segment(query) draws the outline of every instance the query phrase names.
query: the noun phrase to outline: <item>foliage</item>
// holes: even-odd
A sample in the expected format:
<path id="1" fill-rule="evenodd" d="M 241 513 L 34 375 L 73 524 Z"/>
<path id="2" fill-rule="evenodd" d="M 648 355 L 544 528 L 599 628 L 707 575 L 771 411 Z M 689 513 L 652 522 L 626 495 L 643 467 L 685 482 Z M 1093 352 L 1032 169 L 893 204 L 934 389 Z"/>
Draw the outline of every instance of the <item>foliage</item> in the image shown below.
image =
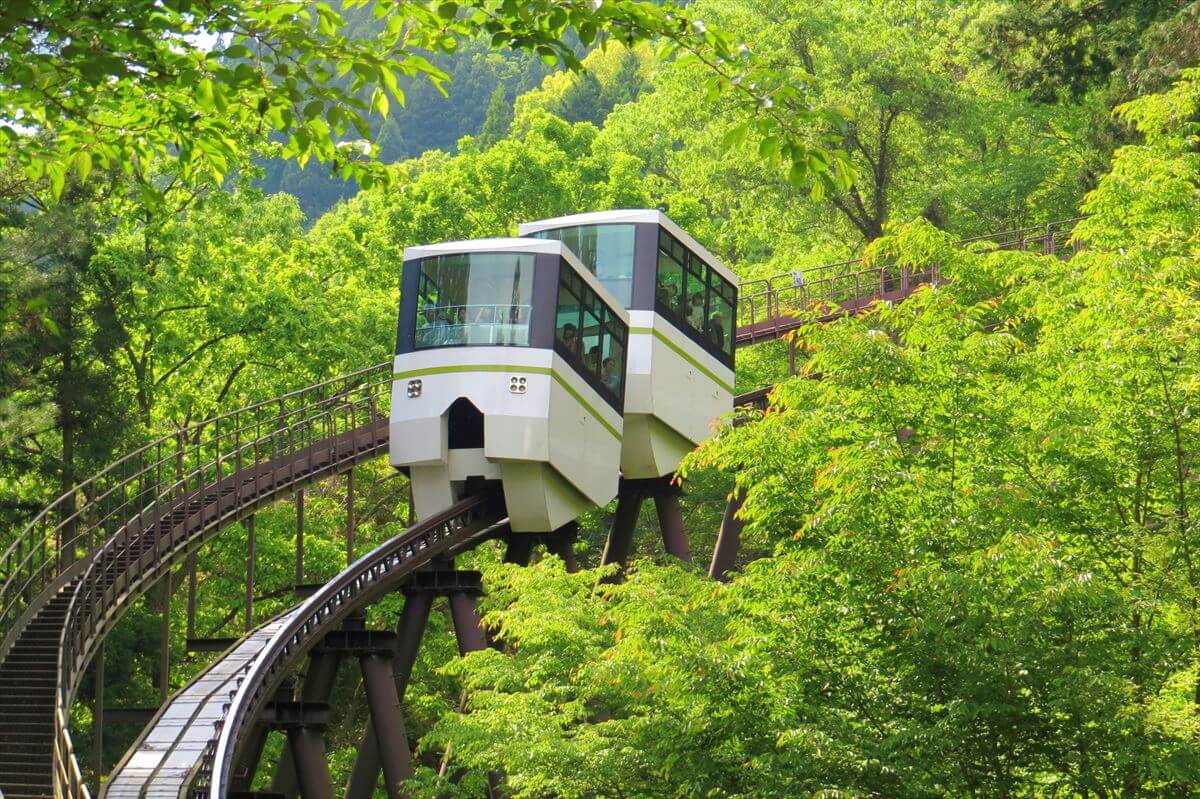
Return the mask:
<path id="1" fill-rule="evenodd" d="M 832 185 L 845 179 L 836 153 L 802 140 L 794 117 L 813 118 L 798 87 L 762 65 L 748 50 L 679 9 L 634 0 L 510 3 L 499 0 L 429 3 L 406 0 L 352 0 L 345 7 L 369 9 L 377 25 L 353 26 L 333 5 L 241 0 L 205 4 L 182 0 L 164 5 L 143 0 L 108 5 L 94 13 L 80 14 L 58 0 L 22 0 L 8 5 L 0 19 L 0 62 L 5 90 L 0 100 L 0 158 L 15 159 L 31 182 L 47 178 L 52 196 L 62 193 L 68 169 L 86 180 L 94 165 L 136 176 L 151 197 L 157 161 L 170 157 L 183 180 L 221 179 L 239 166 L 243 138 L 273 131 L 284 138 L 281 155 L 302 165 L 314 157 L 367 187 L 388 175 L 375 160 L 368 115 L 388 116 L 392 100 L 404 104 L 401 78 L 425 77 L 440 87 L 450 76 L 420 53 L 453 53 L 460 39 L 486 34 L 492 45 L 535 52 L 545 63 L 581 66 L 573 45 L 664 38 L 669 53 L 678 50 L 711 69 L 710 92 L 730 94 L 751 113 L 744 124 L 779 141 L 796 183 L 812 180 Z M 773 109 L 777 103 L 790 108 L 788 116 Z M 349 86 L 334 79 L 353 74 Z"/>
<path id="2" fill-rule="evenodd" d="M 1169 93 L 1128 104 L 1119 113 L 1139 126 L 1146 142 L 1124 148 L 1083 208 L 1092 214 L 1075 234 L 1088 248 L 1072 259 L 953 246 L 953 238 L 920 221 L 876 242 L 867 257 L 912 265 L 941 262 L 948 282 L 899 304 L 801 331 L 806 375 L 777 387 L 771 411 L 716 436 L 689 459 L 689 469 L 728 469 L 746 490 L 747 537 L 776 551 L 724 586 L 675 567 L 639 564 L 624 585 L 596 588 L 597 575 L 499 569 L 491 574 L 488 622 L 506 646 L 449 666 L 471 689 L 470 713 L 444 719 L 432 736 L 472 769 L 503 769 L 512 795 L 767 796 L 1187 796 L 1200 778 L 1200 740 L 1197 727 L 1198 597 L 1195 454 L 1200 438 L 1192 410 L 1200 400 L 1200 309 L 1195 296 L 1200 238 L 1195 121 L 1200 73 L 1191 72 Z"/>
<path id="3" fill-rule="evenodd" d="M 139 35 L 121 23 L 146 10 L 135 3 L 68 20 L 47 0 L 0 10 L 10 35 L 0 45 L 10 136 L 0 226 L 0 545 L 52 496 L 139 442 L 215 412 L 389 357 L 401 251 L 409 244 L 514 233 L 517 221 L 580 211 L 659 206 L 747 278 L 865 253 L 870 264 L 941 264 L 950 282 L 857 318 L 804 327 L 793 339 L 803 374 L 789 380 L 786 341 L 738 352 L 738 389 L 779 382 L 772 408 L 720 433 L 687 461 L 684 509 L 697 567 L 662 557 L 653 511 L 642 509 L 638 559 L 621 583 L 601 569 L 568 575 L 554 556 L 516 570 L 490 544 L 458 561 L 486 573 L 485 613 L 498 647 L 460 660 L 444 605 L 436 605 L 404 707 L 422 769 L 412 795 L 476 794 L 499 769 L 515 796 L 1186 796 L 1200 783 L 1200 576 L 1194 571 L 1197 428 L 1200 73 L 1188 71 L 1171 91 L 1126 102 L 1108 124 L 1106 98 L 1161 86 L 1192 58 L 1195 10 L 1170 3 L 1061 4 L 922 0 L 748 4 L 739 0 L 698 0 L 683 10 L 632 3 L 436 6 L 353 4 L 338 8 L 245 3 L 155 6 L 158 29 Z M 158 702 L 158 634 L 163 594 L 155 590 L 119 624 L 106 643 L 109 704 L 142 707 Z M 245 526 L 232 524 L 197 555 L 198 635 L 238 635 L 243 629 Z M 294 603 L 294 509 L 284 502 L 257 512 L 255 623 Z M 952 246 L 961 235 L 1073 214 L 1089 189 L 1077 235 L 1085 250 L 1070 260 Z M 344 480 L 330 479 L 306 492 L 306 580 L 326 579 L 345 564 Z M 381 463 L 356 469 L 359 551 L 400 531 L 407 521 L 406 483 Z M 361 684 L 351 663 L 337 681 L 327 742 L 335 781 L 344 782 L 366 722 Z M 699 571 L 734 481 L 748 492 L 741 574 L 724 585 Z M 172 689 L 213 659 L 185 651 L 187 571 L 171 575 Z M 377 184 L 328 210 L 333 186 L 311 155 Z M 245 59 L 236 38 L 206 36 L 242 14 L 249 37 L 285 48 L 261 62 Z M 581 518 L 580 561 L 595 566 L 613 507 Z M 10 54 L 45 26 L 27 63 L 39 77 L 72 81 L 65 107 L 50 102 L 59 84 L 28 82 Z M 76 750 L 90 752 L 90 681 L 74 707 Z M 371 627 L 391 628 L 403 599 L 394 595 L 369 610 Z M 360 162 L 337 142 L 355 134 L 371 140 L 380 163 Z M 254 787 L 267 791 L 283 739 L 273 735 Z M 137 729 L 109 734 L 104 757 L 114 763 Z M 441 73 L 454 76 L 455 99 L 433 115 Z M 143 137 L 121 138 L 104 121 L 153 125 Z M 417 24 L 388 45 L 393 18 L 413 12 Z M 291 157 L 267 163 L 264 193 L 250 155 Z M 379 99 L 410 101 L 383 120 Z M 272 78 L 278 60 L 309 65 Z M 578 69 L 545 77 L 552 60 Z M 340 79 L 334 49 L 351 59 Z M 15 118 L 31 102 L 44 116 Z"/>

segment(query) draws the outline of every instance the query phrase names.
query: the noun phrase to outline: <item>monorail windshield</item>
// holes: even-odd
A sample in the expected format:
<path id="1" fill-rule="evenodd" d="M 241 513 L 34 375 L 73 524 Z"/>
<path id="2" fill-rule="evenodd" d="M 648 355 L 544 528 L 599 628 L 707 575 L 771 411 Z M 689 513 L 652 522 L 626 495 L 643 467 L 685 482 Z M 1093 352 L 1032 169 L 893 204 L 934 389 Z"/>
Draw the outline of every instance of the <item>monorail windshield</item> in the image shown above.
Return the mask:
<path id="1" fill-rule="evenodd" d="M 463 345 L 490 345 L 529 346 L 535 255 L 522 253 L 462 253 L 421 259 L 416 318 L 413 341 L 415 349 Z"/>
<path id="2" fill-rule="evenodd" d="M 535 232 L 532 237 L 562 241 L 597 278 L 604 287 L 626 308 L 630 307 L 632 298 L 636 227 L 632 224 L 596 224 L 551 229 Z"/>

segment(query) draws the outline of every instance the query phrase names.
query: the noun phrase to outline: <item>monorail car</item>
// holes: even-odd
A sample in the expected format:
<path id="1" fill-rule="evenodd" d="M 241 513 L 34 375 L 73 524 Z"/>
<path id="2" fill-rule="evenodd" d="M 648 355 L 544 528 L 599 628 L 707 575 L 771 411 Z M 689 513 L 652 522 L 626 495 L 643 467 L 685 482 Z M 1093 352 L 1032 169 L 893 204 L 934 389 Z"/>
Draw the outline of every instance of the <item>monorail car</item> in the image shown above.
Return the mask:
<path id="1" fill-rule="evenodd" d="M 629 315 L 594 275 L 559 241 L 524 239 L 487 239 L 413 247 L 405 249 L 390 423 L 390 463 L 409 471 L 417 516 L 423 519 L 460 499 L 471 480 L 501 481 L 513 532 L 550 532 L 616 495 L 622 436 Z"/>
<path id="2" fill-rule="evenodd" d="M 713 419 L 732 410 L 734 378 L 734 347 L 738 277 L 662 212 L 655 210 L 619 210 L 568 216 L 519 225 L 521 236 L 563 242 L 630 313 L 629 353 L 624 408 L 625 420 L 621 467 L 624 477 L 647 478 L 672 474 L 685 454 L 710 435 Z"/>

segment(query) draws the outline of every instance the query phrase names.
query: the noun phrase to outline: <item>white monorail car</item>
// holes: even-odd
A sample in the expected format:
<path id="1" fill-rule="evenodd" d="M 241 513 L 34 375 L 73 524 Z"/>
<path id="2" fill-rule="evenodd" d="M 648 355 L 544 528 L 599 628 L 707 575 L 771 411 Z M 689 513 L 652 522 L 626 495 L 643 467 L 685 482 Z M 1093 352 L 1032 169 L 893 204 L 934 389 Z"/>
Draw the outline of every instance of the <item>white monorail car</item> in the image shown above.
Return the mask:
<path id="1" fill-rule="evenodd" d="M 630 333 L 621 470 L 626 478 L 652 478 L 672 473 L 686 453 L 711 434 L 713 419 L 732 410 L 734 375 L 734 346 L 738 279 L 736 275 L 664 214 L 656 210 L 620 210 L 567 216 L 520 225 L 521 236 L 562 241 L 629 312 Z"/>
<path id="2" fill-rule="evenodd" d="M 486 239 L 415 247 L 405 249 L 390 425 L 390 463 L 408 469 L 418 518 L 438 512 L 460 498 L 471 481 L 501 481 L 513 532 L 550 532 L 616 496 L 623 424 L 628 314 L 595 277 L 561 242 L 524 239 Z"/>

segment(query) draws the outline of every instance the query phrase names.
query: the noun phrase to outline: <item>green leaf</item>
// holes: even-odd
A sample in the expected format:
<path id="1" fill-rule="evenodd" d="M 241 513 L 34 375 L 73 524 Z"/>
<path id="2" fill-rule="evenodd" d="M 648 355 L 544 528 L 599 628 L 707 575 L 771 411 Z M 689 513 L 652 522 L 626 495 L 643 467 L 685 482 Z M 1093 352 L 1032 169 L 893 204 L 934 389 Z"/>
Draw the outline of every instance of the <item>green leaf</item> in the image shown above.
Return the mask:
<path id="1" fill-rule="evenodd" d="M 747 120 L 736 125 L 725 133 L 721 141 L 721 146 L 723 150 L 728 150 L 738 146 L 746 140 L 749 132 L 751 121 Z"/>
<path id="2" fill-rule="evenodd" d="M 389 112 L 389 102 L 386 94 L 383 89 L 377 87 L 373 90 L 371 104 L 371 109 L 386 118 Z"/>
<path id="3" fill-rule="evenodd" d="M 76 155 L 74 161 L 74 165 L 81 182 L 86 181 L 91 171 L 93 163 L 91 154 L 85 150 L 81 150 Z"/>
<path id="4" fill-rule="evenodd" d="M 52 162 L 47 165 L 46 171 L 49 180 L 52 197 L 57 200 L 61 197 L 65 183 L 66 166 L 61 162 Z"/>
<path id="5" fill-rule="evenodd" d="M 212 80 L 208 78 L 203 78 L 196 85 L 196 97 L 197 103 L 202 110 L 209 111 L 215 110 L 215 105 L 213 93 L 213 84 Z"/>

